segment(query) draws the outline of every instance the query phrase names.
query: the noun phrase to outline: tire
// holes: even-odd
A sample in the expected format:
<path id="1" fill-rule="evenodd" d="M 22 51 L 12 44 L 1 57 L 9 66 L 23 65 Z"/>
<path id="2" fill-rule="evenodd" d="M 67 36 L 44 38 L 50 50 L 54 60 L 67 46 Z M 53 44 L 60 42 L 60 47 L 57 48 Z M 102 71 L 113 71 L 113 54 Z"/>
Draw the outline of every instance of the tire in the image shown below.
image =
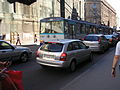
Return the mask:
<path id="1" fill-rule="evenodd" d="M 90 62 L 92 62 L 93 58 L 93 54 L 91 53 L 88 60 Z"/>
<path id="2" fill-rule="evenodd" d="M 100 53 L 103 54 L 105 53 L 105 51 L 104 47 L 102 47 Z"/>
<path id="3" fill-rule="evenodd" d="M 69 69 L 70 72 L 74 72 L 76 69 L 76 62 L 74 61 L 72 61 L 68 69 Z"/>
<path id="4" fill-rule="evenodd" d="M 28 61 L 28 54 L 27 53 L 23 53 L 24 54 L 21 54 L 20 59 L 21 63 L 22 61 L 23 63 Z"/>

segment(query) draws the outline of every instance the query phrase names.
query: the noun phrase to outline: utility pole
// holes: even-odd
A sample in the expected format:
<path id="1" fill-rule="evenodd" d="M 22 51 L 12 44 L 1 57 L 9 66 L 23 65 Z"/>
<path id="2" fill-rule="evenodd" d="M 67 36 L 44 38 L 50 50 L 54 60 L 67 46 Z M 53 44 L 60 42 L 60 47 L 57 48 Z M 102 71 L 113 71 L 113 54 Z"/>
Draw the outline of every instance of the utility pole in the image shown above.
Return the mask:
<path id="1" fill-rule="evenodd" d="M 61 17 L 65 18 L 65 0 L 60 0 L 60 9 Z"/>

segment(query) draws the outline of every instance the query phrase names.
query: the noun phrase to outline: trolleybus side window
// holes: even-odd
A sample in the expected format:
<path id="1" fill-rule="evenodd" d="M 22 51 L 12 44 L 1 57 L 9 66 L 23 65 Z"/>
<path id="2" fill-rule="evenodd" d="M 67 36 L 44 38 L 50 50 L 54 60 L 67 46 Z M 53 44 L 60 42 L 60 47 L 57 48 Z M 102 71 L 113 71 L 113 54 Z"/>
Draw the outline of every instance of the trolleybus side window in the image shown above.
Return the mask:
<path id="1" fill-rule="evenodd" d="M 52 31 L 54 31 L 54 33 L 63 33 L 64 29 L 63 25 L 63 21 L 55 21 L 57 22 L 52 22 Z"/>
<path id="2" fill-rule="evenodd" d="M 74 25 L 73 24 L 69 24 L 68 29 L 69 35 L 70 33 L 70 38 L 74 38 L 74 32 L 75 34 L 74 29 Z"/>
<path id="3" fill-rule="evenodd" d="M 65 26 L 65 30 L 64 33 L 66 34 L 70 33 L 68 31 L 68 22 L 65 21 L 65 25 L 63 26 Z"/>
<path id="4" fill-rule="evenodd" d="M 89 34 L 90 28 L 91 27 L 86 27 L 86 34 Z"/>
<path id="5" fill-rule="evenodd" d="M 85 34 L 85 24 L 81 24 L 81 34 Z"/>
<path id="6" fill-rule="evenodd" d="M 50 22 L 41 22 L 41 33 L 50 33 L 51 27 Z"/>
<path id="7" fill-rule="evenodd" d="M 76 35 L 79 35 L 80 33 L 80 24 L 78 22 L 75 26 Z"/>

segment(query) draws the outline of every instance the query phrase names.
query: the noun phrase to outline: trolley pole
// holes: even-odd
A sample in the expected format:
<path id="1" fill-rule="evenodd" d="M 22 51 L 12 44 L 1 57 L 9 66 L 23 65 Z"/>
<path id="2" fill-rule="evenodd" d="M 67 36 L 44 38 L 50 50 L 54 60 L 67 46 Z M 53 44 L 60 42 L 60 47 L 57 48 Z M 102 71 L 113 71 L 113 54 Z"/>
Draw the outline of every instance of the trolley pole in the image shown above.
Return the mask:
<path id="1" fill-rule="evenodd" d="M 65 0 L 60 0 L 60 9 L 61 17 L 65 18 Z"/>

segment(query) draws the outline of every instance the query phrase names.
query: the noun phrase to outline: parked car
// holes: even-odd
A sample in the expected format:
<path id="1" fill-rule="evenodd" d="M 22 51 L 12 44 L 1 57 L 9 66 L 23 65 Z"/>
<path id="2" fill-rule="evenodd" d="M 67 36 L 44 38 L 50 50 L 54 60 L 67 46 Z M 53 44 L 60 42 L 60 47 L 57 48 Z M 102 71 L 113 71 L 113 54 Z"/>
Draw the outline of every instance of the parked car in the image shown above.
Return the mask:
<path id="1" fill-rule="evenodd" d="M 18 61 L 24 62 L 28 61 L 28 60 L 31 56 L 32 55 L 32 51 L 28 48 L 26 47 L 19 47 L 21 46 L 17 47 L 19 46 L 14 46 L 7 42 L 3 40 L 0 40 L 0 61 L 15 61 L 20 60 Z"/>
<path id="2" fill-rule="evenodd" d="M 60 39 L 58 40 L 57 40 L 46 42 L 38 49 L 37 54 L 37 58 L 36 56 L 37 63 L 41 65 L 42 67 L 49 66 L 53 67 L 66 68 L 71 71 L 75 71 L 76 69 L 76 65 L 82 62 L 87 60 L 91 60 L 92 58 L 92 54 L 90 49 L 88 49 L 88 48 L 82 41 L 75 39 Z"/>
<path id="3" fill-rule="evenodd" d="M 98 51 L 102 53 L 104 53 L 105 50 L 109 49 L 109 43 L 106 38 L 103 34 L 89 34 L 85 36 L 83 42 L 86 46 L 90 46 L 88 47 L 93 51 Z"/>
<path id="4" fill-rule="evenodd" d="M 118 41 L 116 37 L 113 35 L 104 35 L 107 39 L 109 42 L 110 47 L 111 46 L 115 46 Z"/>

